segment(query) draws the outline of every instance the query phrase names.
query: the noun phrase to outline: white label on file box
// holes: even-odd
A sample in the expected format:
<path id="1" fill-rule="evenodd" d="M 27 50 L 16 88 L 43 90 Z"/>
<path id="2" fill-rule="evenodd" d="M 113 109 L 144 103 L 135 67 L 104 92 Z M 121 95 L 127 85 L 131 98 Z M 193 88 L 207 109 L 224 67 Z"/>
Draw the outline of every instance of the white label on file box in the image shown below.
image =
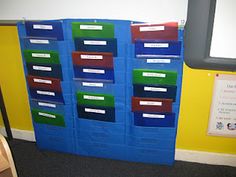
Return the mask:
<path id="1" fill-rule="evenodd" d="M 93 69 L 83 69 L 83 72 L 86 73 L 92 73 L 101 74 L 105 74 L 105 70 Z"/>
<path id="2" fill-rule="evenodd" d="M 169 44 L 167 43 L 144 43 L 144 47 L 147 48 L 168 48 L 169 46 Z"/>
<path id="3" fill-rule="evenodd" d="M 80 29 L 85 30 L 103 30 L 103 26 L 99 25 L 80 25 Z"/>
<path id="4" fill-rule="evenodd" d="M 53 108 L 56 108 L 56 104 L 46 103 L 42 102 L 38 102 L 38 105 L 41 106 Z"/>
<path id="5" fill-rule="evenodd" d="M 167 92 L 167 88 L 163 88 L 153 87 L 149 87 L 145 86 L 144 89 L 144 91 L 148 91 L 159 92 Z"/>
<path id="6" fill-rule="evenodd" d="M 140 101 L 139 103 L 140 105 L 153 106 L 162 106 L 162 102 L 152 101 Z"/>
<path id="7" fill-rule="evenodd" d="M 52 84 L 52 81 L 51 80 L 47 80 L 34 78 L 33 81 L 37 83 L 43 83 L 48 84 Z"/>
<path id="8" fill-rule="evenodd" d="M 98 83 L 86 82 L 82 82 L 82 86 L 93 87 L 103 87 L 103 83 Z"/>
<path id="9" fill-rule="evenodd" d="M 55 93 L 53 92 L 43 91 L 37 90 L 37 92 L 36 90 L 37 94 L 44 95 L 55 96 Z"/>
<path id="10" fill-rule="evenodd" d="M 46 113 L 38 112 L 38 115 L 50 118 L 56 118 L 56 116 L 51 114 Z"/>
<path id="11" fill-rule="evenodd" d="M 43 58 L 50 58 L 51 57 L 50 54 L 40 53 L 32 53 L 32 57 Z"/>
<path id="12" fill-rule="evenodd" d="M 165 27 L 163 26 L 144 26 L 146 27 L 141 27 L 139 28 L 140 32 L 151 31 L 161 31 L 165 30 Z"/>
<path id="13" fill-rule="evenodd" d="M 107 112 L 104 110 L 99 109 L 85 108 L 85 112 L 97 113 L 101 114 L 105 114 Z"/>
<path id="14" fill-rule="evenodd" d="M 151 114 L 143 113 L 143 117 L 148 118 L 158 118 L 162 119 L 165 118 L 165 115 L 155 114 Z"/>
<path id="15" fill-rule="evenodd" d="M 171 60 L 169 59 L 147 59 L 147 63 L 171 63 Z"/>
<path id="16" fill-rule="evenodd" d="M 52 71 L 52 68 L 51 67 L 37 66 L 33 66 L 34 71 L 35 70 L 46 71 Z"/>
<path id="17" fill-rule="evenodd" d="M 166 74 L 160 73 L 152 73 L 148 72 L 144 72 L 143 71 L 142 76 L 147 77 L 158 77 L 165 78 L 166 76 Z"/>
<path id="18" fill-rule="evenodd" d="M 103 56 L 101 55 L 81 55 L 81 59 L 90 59 L 99 60 L 103 59 Z"/>
<path id="19" fill-rule="evenodd" d="M 39 39 L 41 40 L 37 39 L 30 39 L 30 43 L 35 44 L 49 44 L 49 40 L 43 40 Z"/>
<path id="20" fill-rule="evenodd" d="M 96 96 L 84 95 L 83 98 L 89 100 L 104 100 L 104 97 L 100 96 Z"/>
<path id="21" fill-rule="evenodd" d="M 84 45 L 107 45 L 107 41 L 103 41 L 89 40 L 84 40 Z"/>
<path id="22" fill-rule="evenodd" d="M 53 30 L 53 26 L 51 25 L 42 25 L 34 24 L 33 27 L 33 29 L 37 29 L 48 30 Z"/>

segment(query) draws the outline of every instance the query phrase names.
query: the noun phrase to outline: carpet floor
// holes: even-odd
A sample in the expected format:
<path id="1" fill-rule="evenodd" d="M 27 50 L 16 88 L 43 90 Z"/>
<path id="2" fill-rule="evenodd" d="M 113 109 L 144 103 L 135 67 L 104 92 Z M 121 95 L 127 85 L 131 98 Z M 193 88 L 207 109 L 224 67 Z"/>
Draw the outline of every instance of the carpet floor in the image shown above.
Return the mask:
<path id="1" fill-rule="evenodd" d="M 69 154 L 55 152 L 49 151 L 42 151 L 37 148 L 35 143 L 19 140 L 13 140 L 8 142 L 12 152 L 18 174 L 19 177 L 236 177 L 236 168 L 232 167 L 225 166 L 209 165 L 203 164 L 178 161 L 172 166 L 157 165 L 122 161 L 98 158 L 87 157 Z"/>

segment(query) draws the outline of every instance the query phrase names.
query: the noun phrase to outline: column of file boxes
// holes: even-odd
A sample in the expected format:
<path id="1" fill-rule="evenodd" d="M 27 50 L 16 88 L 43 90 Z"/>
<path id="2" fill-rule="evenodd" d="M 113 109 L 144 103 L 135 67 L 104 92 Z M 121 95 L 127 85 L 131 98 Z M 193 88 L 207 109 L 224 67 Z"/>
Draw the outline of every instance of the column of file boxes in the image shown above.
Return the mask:
<path id="1" fill-rule="evenodd" d="M 132 41 L 133 43 L 130 56 L 132 57 L 128 61 L 128 76 L 127 92 L 130 94 L 127 96 L 128 110 L 130 115 L 129 118 L 130 120 L 128 124 L 127 137 L 128 151 L 130 155 L 130 160 L 145 162 L 168 164 L 174 163 L 175 141 L 178 115 L 179 109 L 181 86 L 182 74 L 183 56 L 181 52 L 183 47 L 181 42 L 183 37 L 182 30 L 178 30 L 178 23 L 168 23 L 164 24 L 131 24 Z"/>
<path id="2" fill-rule="evenodd" d="M 131 21 L 117 20 L 66 19 L 61 21 L 48 21 L 19 23 L 18 27 L 26 77 L 28 85 L 29 97 L 37 145 L 43 149 L 55 150 L 89 156 L 101 157 L 142 162 L 166 164 L 174 163 L 175 143 L 180 101 L 183 60 L 183 29 L 178 27 L 178 23 L 154 24 L 143 24 L 139 23 L 131 25 Z"/>
<path id="3" fill-rule="evenodd" d="M 68 21 L 68 26 L 72 26 L 72 35 L 74 43 L 74 48 L 72 48 L 72 57 L 74 68 L 74 92 L 76 93 L 75 106 L 77 103 L 77 110 L 75 113 L 75 119 L 77 151 L 78 154 L 93 156 L 123 159 L 123 148 L 125 141 L 125 90 L 125 58 L 124 45 L 122 33 L 124 33 L 122 29 L 122 23 L 110 20 L 98 20 L 95 22 L 91 20 L 77 21 Z"/>
<path id="4" fill-rule="evenodd" d="M 68 56 L 66 41 L 64 38 L 63 29 L 63 24 L 61 21 L 41 22 L 30 22 L 26 21 L 25 23 L 19 23 L 18 28 L 20 39 L 23 60 L 29 95 L 29 99 L 33 121 L 37 145 L 41 148 L 73 153 L 75 150 L 74 139 L 73 114 L 71 96 L 71 86 L 70 81 L 71 75 L 69 71 Z"/>

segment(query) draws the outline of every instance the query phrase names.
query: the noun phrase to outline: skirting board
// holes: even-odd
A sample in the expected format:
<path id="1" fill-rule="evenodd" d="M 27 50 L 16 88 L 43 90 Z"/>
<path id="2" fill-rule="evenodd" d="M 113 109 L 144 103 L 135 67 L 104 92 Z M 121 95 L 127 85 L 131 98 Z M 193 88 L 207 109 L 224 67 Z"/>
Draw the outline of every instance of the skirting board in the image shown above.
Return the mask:
<path id="1" fill-rule="evenodd" d="M 181 161 L 194 162 L 206 164 L 219 165 L 231 166 L 236 167 L 236 155 L 230 154 L 216 153 L 200 151 L 196 151 L 180 149 L 176 149 L 175 159 Z M 31 141 L 35 142 L 35 136 L 33 131 L 29 131 L 16 129 L 10 129 L 12 130 L 13 138 L 18 139 L 24 140 Z M 0 128 L 0 133 L 6 136 L 5 128 L 1 127 Z"/>
<path id="2" fill-rule="evenodd" d="M 22 130 L 11 128 L 12 133 L 13 137 L 13 138 L 23 140 L 35 142 L 36 141 L 35 138 L 34 131 Z M 6 136 L 6 132 L 4 127 L 0 127 L 0 133 L 5 136 Z"/>

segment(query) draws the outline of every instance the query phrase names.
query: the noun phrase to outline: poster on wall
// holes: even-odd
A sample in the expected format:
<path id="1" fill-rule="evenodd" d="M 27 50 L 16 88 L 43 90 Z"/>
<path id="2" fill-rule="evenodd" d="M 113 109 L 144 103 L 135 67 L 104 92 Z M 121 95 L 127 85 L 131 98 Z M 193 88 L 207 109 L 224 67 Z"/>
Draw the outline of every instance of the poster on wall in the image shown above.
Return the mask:
<path id="1" fill-rule="evenodd" d="M 208 135 L 210 135 L 236 137 L 236 75 L 216 74 L 215 79 L 213 94 L 211 107 L 210 114 L 208 129 Z"/>

